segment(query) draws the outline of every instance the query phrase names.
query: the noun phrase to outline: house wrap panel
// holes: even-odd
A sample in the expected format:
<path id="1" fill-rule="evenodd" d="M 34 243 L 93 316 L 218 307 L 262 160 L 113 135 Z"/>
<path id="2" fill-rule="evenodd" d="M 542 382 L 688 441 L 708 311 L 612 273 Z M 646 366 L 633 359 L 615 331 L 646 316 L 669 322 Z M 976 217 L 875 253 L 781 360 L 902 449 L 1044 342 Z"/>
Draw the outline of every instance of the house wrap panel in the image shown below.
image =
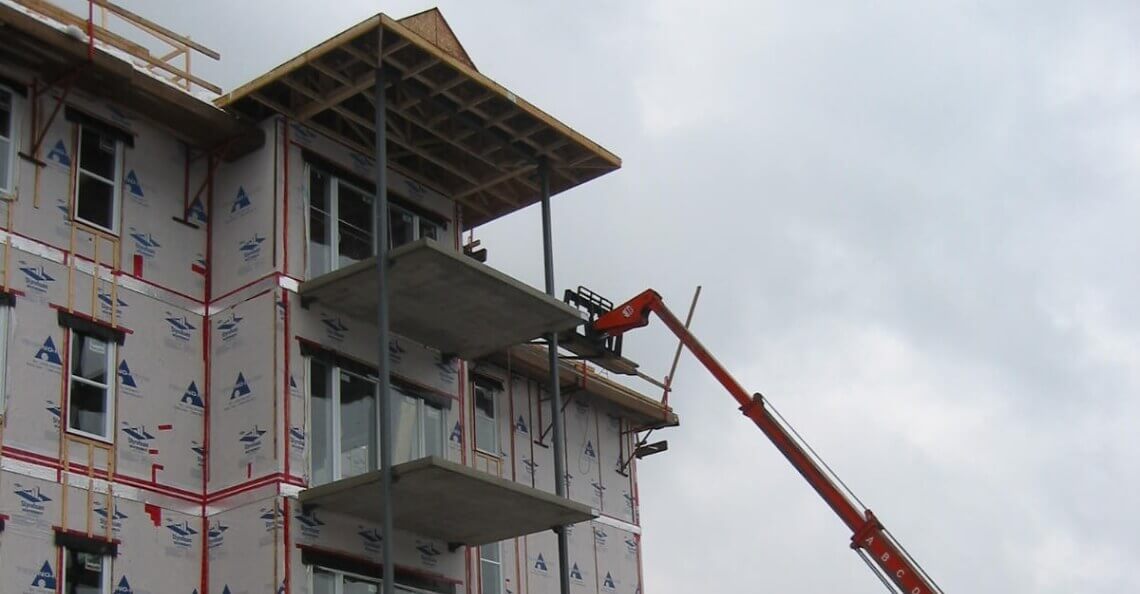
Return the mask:
<path id="1" fill-rule="evenodd" d="M 273 291 L 268 291 L 212 315 L 210 319 L 211 382 L 210 401 L 210 491 L 215 492 L 276 472 L 274 445 L 276 434 L 276 388 L 281 386 L 274 372 L 274 328 L 275 304 Z"/>

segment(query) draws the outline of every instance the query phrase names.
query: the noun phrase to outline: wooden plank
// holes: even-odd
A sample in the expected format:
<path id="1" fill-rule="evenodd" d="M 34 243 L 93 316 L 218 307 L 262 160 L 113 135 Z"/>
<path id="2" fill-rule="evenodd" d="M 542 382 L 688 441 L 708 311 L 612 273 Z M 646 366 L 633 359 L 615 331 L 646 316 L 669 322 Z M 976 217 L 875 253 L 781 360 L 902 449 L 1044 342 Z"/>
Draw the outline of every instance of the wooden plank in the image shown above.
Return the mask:
<path id="1" fill-rule="evenodd" d="M 173 44 L 181 44 L 215 60 L 220 60 L 220 53 L 196 42 L 185 36 L 179 34 L 107 0 L 89 0 L 95 4 L 106 9 L 145 30 L 164 38 Z"/>
<path id="2" fill-rule="evenodd" d="M 12 0 L 17 4 L 64 24 L 77 27 L 86 33 L 88 21 L 66 10 L 56 6 L 44 0 Z M 150 54 L 148 49 L 98 25 L 94 25 L 95 38 L 130 54 L 141 57 L 141 54 Z"/>
<path id="3" fill-rule="evenodd" d="M 342 49 L 352 40 L 376 28 L 379 22 L 379 15 L 365 20 L 271 70 L 236 89 L 216 99 L 215 104 L 221 107 L 229 106 L 240 99 L 252 94 L 280 78 L 335 50 Z"/>
<path id="4" fill-rule="evenodd" d="M 530 164 L 514 170 L 505 172 L 500 175 L 477 184 L 463 191 L 453 195 L 453 199 L 460 200 L 466 197 L 517 177 L 534 170 L 538 167 L 534 164 Z"/>
<path id="5" fill-rule="evenodd" d="M 296 116 L 300 121 L 305 121 L 333 106 L 338 105 L 351 97 L 369 89 L 375 85 L 376 79 L 375 72 L 370 72 L 356 81 L 352 85 L 340 88 L 319 100 L 306 105 L 297 111 Z"/>
<path id="6" fill-rule="evenodd" d="M 381 25 L 408 40 L 422 50 L 439 59 L 485 88 L 497 94 L 539 120 L 543 121 L 560 133 L 570 137 L 576 142 L 592 152 L 597 153 L 600 158 L 611 163 L 618 169 L 621 165 L 620 158 L 540 109 L 514 94 L 491 79 L 469 67 L 449 54 L 435 47 L 431 43 L 384 14 L 379 14 Z"/>

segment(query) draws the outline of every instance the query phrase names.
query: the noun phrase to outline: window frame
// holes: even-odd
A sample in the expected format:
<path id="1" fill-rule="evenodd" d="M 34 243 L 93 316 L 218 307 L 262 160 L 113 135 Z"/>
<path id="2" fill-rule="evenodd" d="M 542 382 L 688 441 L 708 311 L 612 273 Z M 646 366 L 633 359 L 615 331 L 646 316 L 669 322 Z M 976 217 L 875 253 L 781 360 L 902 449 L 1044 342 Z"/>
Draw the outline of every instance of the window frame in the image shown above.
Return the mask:
<path id="1" fill-rule="evenodd" d="M 308 257 L 306 268 L 307 278 L 314 278 L 340 269 L 340 219 L 339 194 L 341 185 L 370 198 L 374 196 L 374 186 L 338 172 L 335 167 L 320 164 L 320 159 L 309 159 L 305 160 L 304 177 L 306 184 L 306 212 L 305 243 Z M 326 235 L 328 241 L 326 261 L 322 264 L 327 270 L 316 275 L 313 270 L 312 237 L 312 182 L 314 170 L 321 173 L 326 177 L 325 195 L 328 209 L 325 213 L 328 220 Z M 435 228 L 434 241 L 441 241 L 448 228 L 448 222 L 444 217 L 434 218 L 423 214 L 402 202 L 398 194 L 389 190 L 389 195 L 396 200 L 389 199 L 388 228 L 389 250 L 403 244 L 393 244 L 392 226 L 393 214 L 397 212 L 405 213 L 412 217 L 413 234 L 410 243 L 426 237 L 422 232 L 425 223 Z M 370 201 L 370 220 L 372 256 L 377 252 L 378 236 L 375 227 L 376 212 L 375 201 Z"/>
<path id="2" fill-rule="evenodd" d="M 325 231 L 328 242 L 327 260 L 323 263 L 327 270 L 318 274 L 313 274 L 312 266 L 313 259 L 309 260 L 306 272 L 308 279 L 340 270 L 340 215 L 339 198 L 341 185 L 347 186 L 351 190 L 368 197 L 373 196 L 373 191 L 365 188 L 349 179 L 325 168 L 306 162 L 305 177 L 307 181 L 306 204 L 306 245 L 311 257 L 312 215 L 313 207 L 311 198 L 313 173 L 319 170 L 326 178 L 325 195 L 328 209 L 325 213 L 328 227 Z M 370 200 L 368 228 L 370 232 L 371 254 L 376 254 L 377 236 L 375 228 L 375 204 Z M 362 228 L 358 225 L 350 223 L 355 227 Z"/>
<path id="3" fill-rule="evenodd" d="M 331 450 L 331 477 L 325 485 L 343 479 L 342 456 L 341 391 L 341 374 L 346 374 L 373 384 L 377 407 L 376 416 L 373 420 L 377 429 L 377 437 L 379 437 L 379 380 L 372 374 L 362 374 L 339 365 L 332 361 L 318 359 L 319 363 L 327 369 L 328 373 L 325 377 L 329 391 L 328 397 L 330 402 L 330 425 L 329 430 L 332 437 Z M 315 426 L 312 421 L 312 383 L 314 379 L 313 363 L 315 358 L 310 356 L 306 358 L 306 375 L 309 380 L 306 384 L 306 402 L 308 403 L 310 435 L 315 435 Z M 313 483 L 313 464 L 315 460 L 311 446 L 317 439 L 311 439 L 308 455 L 309 481 Z M 379 438 L 376 443 L 371 445 L 376 449 L 377 459 L 379 461 Z"/>
<path id="4" fill-rule="evenodd" d="M 377 402 L 377 413 L 373 421 L 376 425 L 376 443 L 372 444 L 379 460 L 381 442 L 379 413 L 380 400 L 379 395 L 380 385 L 379 378 L 372 374 L 365 374 L 324 357 L 309 355 L 304 357 L 307 381 L 305 386 L 309 447 L 307 455 L 308 475 L 311 486 L 315 486 L 313 469 L 316 458 L 312 445 L 317 443 L 317 428 L 313 421 L 313 382 L 317 379 L 314 373 L 314 361 L 328 370 L 323 380 L 329 388 L 330 418 L 328 429 L 332 435 L 331 446 L 331 477 L 326 484 L 349 478 L 344 475 L 341 458 L 343 433 L 341 421 L 341 373 L 373 383 Z M 390 404 L 394 421 L 404 398 L 408 397 L 416 400 L 415 434 L 417 438 L 409 461 L 427 456 L 427 408 L 435 409 L 439 413 L 438 456 L 446 455 L 446 414 L 447 408 L 425 397 L 416 390 L 399 381 L 390 381 Z M 397 464 L 409 460 L 396 460 Z M 393 423 L 393 432 L 398 429 Z M 394 449 L 400 448 L 394 444 Z"/>
<path id="5" fill-rule="evenodd" d="M 501 452 L 499 422 L 499 396 L 502 390 L 493 385 L 491 381 L 476 376 L 472 383 L 472 409 L 474 430 L 473 435 L 473 446 L 475 450 L 484 454 L 496 457 L 501 457 Z M 485 420 L 491 420 L 490 426 L 494 429 L 490 439 L 495 447 L 493 451 L 486 448 L 479 436 L 480 419 L 481 415 Z M 490 395 L 494 415 L 488 419 L 478 406 L 479 390 L 481 390 Z"/>
<path id="6" fill-rule="evenodd" d="M 71 215 L 73 220 L 116 236 L 120 233 L 120 223 L 122 203 L 122 178 L 124 162 L 125 144 L 121 139 L 95 127 L 80 123 L 78 127 L 77 143 L 75 149 L 75 176 Z M 80 191 L 81 185 L 80 180 L 83 175 L 90 176 L 98 181 L 110 184 L 112 189 L 112 202 L 111 227 L 109 228 L 79 216 Z M 82 146 L 84 133 L 89 131 L 108 139 L 114 143 L 115 150 L 113 167 L 114 179 L 109 180 L 101 175 L 84 169 L 82 161 Z"/>
<path id="7" fill-rule="evenodd" d="M 0 417 L 6 416 L 7 412 L 7 371 L 8 341 L 10 324 L 9 322 L 11 306 L 5 302 L 0 305 Z"/>
<path id="8" fill-rule="evenodd" d="M 105 443 L 113 444 L 115 435 L 115 408 L 118 377 L 115 362 L 117 358 L 117 343 L 74 328 L 67 328 L 68 336 L 67 381 L 67 391 L 68 403 L 65 422 L 66 432 Z M 87 385 L 98 387 L 103 387 L 106 401 L 106 413 L 104 425 L 107 435 L 103 436 L 72 427 L 71 416 L 71 408 L 73 404 L 73 383 L 76 379 Z M 105 348 L 104 357 L 106 384 L 101 384 L 74 374 L 73 370 L 75 351 L 78 341 L 74 339 L 77 334 L 85 336 L 89 340 L 97 340 L 103 343 Z"/>
<path id="9" fill-rule="evenodd" d="M 383 580 L 362 575 L 354 572 L 331 568 L 319 565 L 309 565 L 309 592 L 315 593 L 316 573 L 321 572 L 334 576 L 333 590 L 332 594 L 344 594 L 344 578 L 347 577 L 368 582 L 379 587 L 378 592 L 382 591 Z M 395 591 L 400 594 L 436 594 L 435 592 L 401 584 L 397 581 L 394 585 Z"/>
<path id="10" fill-rule="evenodd" d="M 8 179 L 0 185 L 0 198 L 11 199 L 15 197 L 17 177 L 17 156 L 19 149 L 20 129 L 19 124 L 20 120 L 18 109 L 20 105 L 18 99 L 20 95 L 8 85 L 0 84 L 0 92 L 9 95 L 9 137 L 5 138 L 8 143 L 8 155 L 0 155 L 0 159 L 6 158 L 7 162 Z"/>
<path id="11" fill-rule="evenodd" d="M 503 568 L 502 549 L 500 541 L 479 546 L 479 582 L 478 586 L 480 594 L 503 594 L 505 582 Z M 484 587 L 485 566 L 492 565 L 497 567 L 499 579 L 497 585 L 497 590 L 493 592 L 488 592 Z M 485 550 L 491 547 L 494 547 L 496 558 L 492 559 L 485 555 Z"/>
<path id="12" fill-rule="evenodd" d="M 101 555 L 79 550 L 73 547 L 63 546 L 63 562 L 61 563 L 59 581 L 60 591 L 66 593 L 68 584 L 67 580 L 69 572 L 67 570 L 69 563 L 69 556 L 74 553 L 79 554 L 84 554 L 98 557 L 101 561 L 101 567 L 100 572 L 102 584 L 100 594 L 111 594 L 113 590 L 113 569 L 112 564 L 113 556 L 109 555 Z"/>

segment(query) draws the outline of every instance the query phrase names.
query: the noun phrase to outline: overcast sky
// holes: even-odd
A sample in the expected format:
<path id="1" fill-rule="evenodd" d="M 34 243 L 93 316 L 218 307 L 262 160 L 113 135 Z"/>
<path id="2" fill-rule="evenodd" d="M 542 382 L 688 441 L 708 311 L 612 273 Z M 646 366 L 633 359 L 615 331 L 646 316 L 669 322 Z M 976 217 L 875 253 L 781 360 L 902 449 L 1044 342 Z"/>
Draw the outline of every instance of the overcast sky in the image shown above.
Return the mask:
<path id="1" fill-rule="evenodd" d="M 805 2 L 695 3 L 663 0 L 614 2 L 454 2 L 440 6 L 480 70 L 623 157 L 623 170 L 555 198 L 558 289 L 585 284 L 617 301 L 654 286 L 682 313 L 696 284 L 705 286 L 694 330 L 748 388 L 766 393 L 949 593 L 1114 593 L 1140 591 L 1138 392 L 1140 385 L 1140 240 L 1133 231 L 1140 216 L 1140 5 L 1135 2 Z M 882 587 L 847 545 L 849 533 L 698 364 L 688 357 L 680 368 L 673 400 L 683 427 L 662 432 L 671 450 L 640 463 L 646 594 L 711 592 L 879 593 Z M 137 1 L 124 3 L 221 51 L 223 66 L 201 70 L 228 90 L 379 10 L 397 18 L 433 6 L 426 2 L 335 2 L 200 0 L 171 9 Z M 536 208 L 478 230 L 494 265 L 541 287 L 540 226 Z M 654 375 L 664 375 L 675 341 L 655 324 L 627 340 L 627 351 Z"/>

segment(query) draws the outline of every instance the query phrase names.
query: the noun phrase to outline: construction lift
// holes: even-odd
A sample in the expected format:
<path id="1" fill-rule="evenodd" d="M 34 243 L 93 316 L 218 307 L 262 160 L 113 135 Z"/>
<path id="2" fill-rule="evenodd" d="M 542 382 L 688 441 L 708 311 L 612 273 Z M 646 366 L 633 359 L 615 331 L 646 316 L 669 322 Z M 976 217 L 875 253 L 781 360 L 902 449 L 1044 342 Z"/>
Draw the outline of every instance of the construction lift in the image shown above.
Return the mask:
<path id="1" fill-rule="evenodd" d="M 587 290 L 581 289 L 572 299 L 568 290 L 567 300 L 587 310 L 589 321 L 581 338 L 611 356 L 620 358 L 621 336 L 628 331 L 648 325 L 651 313 L 656 314 L 665 324 L 735 399 L 744 415 L 756 424 L 852 532 L 850 547 L 855 550 L 890 591 L 902 594 L 943 594 L 941 590 L 922 568 L 891 535 L 871 510 L 867 509 L 759 393 L 749 394 L 708 351 L 688 329 L 686 325 L 667 308 L 659 294 L 651 289 L 616 307 Z"/>

